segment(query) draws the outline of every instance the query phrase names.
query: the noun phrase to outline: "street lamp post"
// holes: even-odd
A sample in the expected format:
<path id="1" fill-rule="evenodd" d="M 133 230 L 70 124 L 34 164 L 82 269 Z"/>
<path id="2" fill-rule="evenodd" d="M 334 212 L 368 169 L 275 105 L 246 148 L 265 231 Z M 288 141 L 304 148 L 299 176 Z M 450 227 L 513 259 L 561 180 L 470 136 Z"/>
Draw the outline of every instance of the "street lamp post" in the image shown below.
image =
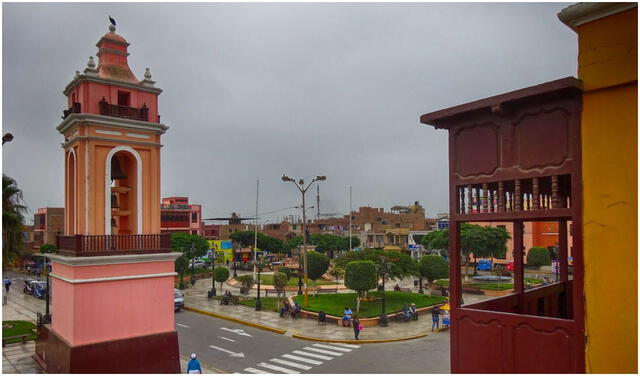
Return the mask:
<path id="1" fill-rule="evenodd" d="M 302 267 L 302 251 L 300 251 L 298 257 L 299 268 L 298 269 L 298 295 L 302 295 L 303 293 L 302 287 L 303 285 L 302 278 L 303 274 Z"/>
<path id="2" fill-rule="evenodd" d="M 14 136 L 10 133 L 5 133 L 2 138 L 2 145 L 3 145 L 7 142 L 11 142 L 14 138 Z"/>
<path id="3" fill-rule="evenodd" d="M 311 186 L 314 182 L 319 181 L 325 181 L 327 176 L 318 176 L 315 178 L 305 187 L 303 178 L 297 182 L 293 179 L 283 174 L 282 181 L 287 182 L 292 182 L 297 187 L 300 192 L 302 196 L 302 210 L 303 216 L 302 231 L 303 235 L 304 269 L 304 285 L 305 289 L 304 294 L 304 303 L 305 309 L 308 305 L 308 285 L 307 262 L 307 252 L 306 245 L 307 247 L 306 224 L 305 197 L 305 193 Z"/>
<path id="4" fill-rule="evenodd" d="M 216 296 L 215 279 L 214 271 L 215 269 L 215 254 L 216 256 L 215 247 L 212 251 L 212 258 L 211 263 L 212 263 L 211 267 L 212 275 L 212 283 L 211 296 L 214 297 Z"/>
<path id="5" fill-rule="evenodd" d="M 258 286 L 257 291 L 257 297 L 255 309 L 256 311 L 260 311 L 262 310 L 262 306 L 260 296 L 261 278 L 260 276 L 262 268 L 265 266 L 262 260 L 254 260 L 254 266 L 256 267 L 257 271 L 257 277 L 258 275 L 257 282 Z"/>
<path id="6" fill-rule="evenodd" d="M 390 264 L 386 260 L 384 256 L 380 257 L 381 262 L 378 266 L 378 271 L 382 278 L 382 293 L 381 308 L 382 312 L 379 318 L 379 325 L 384 327 L 388 326 L 388 322 L 386 312 L 386 300 L 385 281 L 385 277 L 390 271 Z"/>
<path id="7" fill-rule="evenodd" d="M 195 274 L 195 267 L 194 269 L 195 262 L 195 258 L 193 258 L 191 259 L 191 263 L 192 275 L 190 280 L 192 285 L 193 286 L 194 286 L 196 281 Z M 191 254 L 194 255 L 195 253 L 195 246 L 193 242 L 192 241 L 191 248 Z"/>

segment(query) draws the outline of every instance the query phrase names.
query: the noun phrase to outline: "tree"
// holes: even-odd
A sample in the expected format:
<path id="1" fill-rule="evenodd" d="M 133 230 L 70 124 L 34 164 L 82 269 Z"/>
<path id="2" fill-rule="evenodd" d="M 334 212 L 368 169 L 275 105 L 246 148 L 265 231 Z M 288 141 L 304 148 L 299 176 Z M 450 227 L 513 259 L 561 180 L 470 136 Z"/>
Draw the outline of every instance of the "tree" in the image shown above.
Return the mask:
<path id="1" fill-rule="evenodd" d="M 237 281 L 241 282 L 242 285 L 241 292 L 242 293 L 248 294 L 250 290 L 256 282 L 253 278 L 251 274 L 246 274 L 248 275 L 243 275 L 236 278 Z"/>
<path id="2" fill-rule="evenodd" d="M 449 274 L 449 268 L 448 264 L 441 256 L 429 255 L 424 255 L 420 260 L 418 264 L 419 273 L 423 278 L 427 279 L 429 287 L 429 295 L 431 295 L 431 285 L 434 280 L 438 279 L 447 278 Z"/>
<path id="3" fill-rule="evenodd" d="M 179 286 L 180 290 L 185 288 L 184 283 L 184 275 L 189 265 L 189 260 L 186 256 L 182 255 L 183 256 L 178 257 L 175 262 L 175 269 L 178 274 L 179 274 L 180 278 Z"/>
<path id="4" fill-rule="evenodd" d="M 274 253 L 279 253 L 283 252 L 283 243 L 281 240 L 265 234 L 258 232 L 257 237 L 257 245 L 258 249 L 265 250 Z M 230 235 L 231 240 L 243 247 L 250 247 L 254 246 L 255 242 L 255 231 L 239 231 L 241 232 L 236 232 Z"/>
<path id="5" fill-rule="evenodd" d="M 40 253 L 55 253 L 57 250 L 56 246 L 50 243 L 44 243 L 40 248 Z"/>
<path id="6" fill-rule="evenodd" d="M 377 286 L 377 273 L 375 264 L 371 261 L 365 261 L 354 261 L 350 262 L 346 265 L 345 276 L 345 283 L 346 287 L 357 292 L 357 305 L 356 312 L 359 311 L 361 295 L 374 288 Z"/>
<path id="7" fill-rule="evenodd" d="M 289 278 L 285 273 L 279 272 L 275 272 L 273 276 L 274 289 L 275 288 L 276 289 L 278 306 L 278 311 L 280 308 L 280 300 L 279 298 L 281 293 L 284 293 L 285 288 L 288 282 Z"/>
<path id="8" fill-rule="evenodd" d="M 171 249 L 176 252 L 182 252 L 186 256 L 188 260 L 193 260 L 194 258 L 201 257 L 207 254 L 209 249 L 209 244 L 206 239 L 196 234 L 178 233 L 173 233 L 171 236 Z"/>
<path id="9" fill-rule="evenodd" d="M 23 246 L 22 233 L 24 222 L 24 216 L 27 210 L 26 206 L 22 204 L 23 200 L 22 191 L 19 189 L 15 180 L 3 174 L 3 196 L 2 201 L 3 219 L 2 224 L 3 246 L 3 264 L 5 267 L 16 258 Z"/>
<path id="10" fill-rule="evenodd" d="M 285 274 L 288 280 L 298 271 L 288 267 L 280 267 L 278 271 Z"/>
<path id="11" fill-rule="evenodd" d="M 381 265 L 383 261 L 382 256 L 384 256 L 385 262 L 390 263 L 391 267 L 388 277 L 391 279 L 399 279 L 418 274 L 417 273 L 417 262 L 408 255 L 397 251 L 385 251 L 381 249 L 367 249 L 360 251 L 350 251 L 343 254 L 335 260 L 335 264 L 340 268 L 346 268 L 347 263 L 354 261 L 360 261 L 367 260 L 372 262 L 377 265 Z"/>
<path id="12" fill-rule="evenodd" d="M 226 267 L 222 266 L 216 266 L 213 272 L 214 278 L 215 281 L 220 283 L 220 292 L 222 295 L 223 283 L 229 279 L 230 273 L 228 269 Z"/>
<path id="13" fill-rule="evenodd" d="M 460 250 L 466 261 L 466 270 L 468 267 L 471 253 L 475 259 L 479 257 L 484 258 L 504 258 L 507 250 L 506 244 L 507 240 L 511 238 L 510 234 L 503 228 L 497 227 L 483 226 L 465 223 L 460 226 Z M 422 243 L 427 250 L 438 249 L 448 250 L 449 229 L 439 230 L 423 236 Z M 465 278 L 468 273 L 465 269 Z"/>
<path id="14" fill-rule="evenodd" d="M 330 263 L 328 258 L 325 254 L 313 251 L 309 251 L 307 254 L 307 272 L 308 278 L 314 282 L 314 287 L 316 284 L 316 280 L 322 276 L 328 269 Z"/>
<path id="15" fill-rule="evenodd" d="M 533 247 L 528 250 L 527 256 L 527 266 L 538 267 L 547 265 L 551 265 L 550 253 L 547 248 L 541 247 Z"/>
<path id="16" fill-rule="evenodd" d="M 342 238 L 342 242 L 341 247 L 338 249 L 344 251 L 350 250 L 349 245 L 350 247 L 349 236 Z M 351 236 L 351 245 L 354 249 L 355 248 L 359 247 L 361 243 L 359 238 L 355 236 Z"/>

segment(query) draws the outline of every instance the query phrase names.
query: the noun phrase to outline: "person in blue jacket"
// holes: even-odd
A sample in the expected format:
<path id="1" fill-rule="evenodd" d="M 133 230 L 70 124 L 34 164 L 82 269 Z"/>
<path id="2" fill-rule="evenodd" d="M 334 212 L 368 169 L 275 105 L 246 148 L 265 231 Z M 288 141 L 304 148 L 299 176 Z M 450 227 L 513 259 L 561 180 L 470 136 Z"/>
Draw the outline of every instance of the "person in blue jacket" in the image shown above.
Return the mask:
<path id="1" fill-rule="evenodd" d="M 187 368 L 187 373 L 190 374 L 201 374 L 202 372 L 201 366 L 199 361 L 195 358 L 198 356 L 194 353 L 191 354 L 191 359 L 188 363 Z"/>

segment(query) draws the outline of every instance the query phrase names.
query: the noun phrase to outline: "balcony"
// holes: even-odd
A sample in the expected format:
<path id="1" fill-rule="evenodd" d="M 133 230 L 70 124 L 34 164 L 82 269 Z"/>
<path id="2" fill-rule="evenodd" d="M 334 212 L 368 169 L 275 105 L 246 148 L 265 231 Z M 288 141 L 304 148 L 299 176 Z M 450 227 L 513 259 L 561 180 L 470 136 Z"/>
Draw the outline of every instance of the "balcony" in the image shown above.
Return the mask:
<path id="1" fill-rule="evenodd" d="M 141 108 L 137 108 L 124 106 L 113 104 L 109 104 L 104 97 L 99 103 L 100 111 L 100 115 L 110 116 L 130 119 L 142 121 L 148 121 L 148 108 L 145 103 Z"/>
<path id="2" fill-rule="evenodd" d="M 66 119 L 70 114 L 77 113 L 81 113 L 81 104 L 77 102 L 74 102 L 71 107 L 67 110 L 63 110 L 63 114 L 62 119 Z"/>
<path id="3" fill-rule="evenodd" d="M 131 235 L 83 235 L 79 234 L 68 236 L 58 236 L 57 241 L 58 254 L 65 256 L 81 257 L 94 256 L 106 256 L 136 254 L 161 253 L 171 252 L 171 234 L 153 234 Z"/>

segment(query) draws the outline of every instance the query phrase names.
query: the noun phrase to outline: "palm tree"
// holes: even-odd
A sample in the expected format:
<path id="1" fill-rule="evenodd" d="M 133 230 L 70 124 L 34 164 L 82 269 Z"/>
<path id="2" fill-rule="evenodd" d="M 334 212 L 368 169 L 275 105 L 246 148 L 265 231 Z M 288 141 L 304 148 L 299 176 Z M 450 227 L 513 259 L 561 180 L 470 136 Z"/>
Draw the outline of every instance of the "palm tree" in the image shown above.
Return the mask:
<path id="1" fill-rule="evenodd" d="M 3 227 L 2 231 L 3 239 L 3 265 L 8 265 L 8 262 L 14 260 L 22 246 L 23 242 L 22 237 L 22 233 L 24 221 L 24 215 L 28 208 L 22 204 L 22 191 L 17 187 L 17 183 L 14 179 L 3 174 L 3 178 L 2 217 Z"/>

